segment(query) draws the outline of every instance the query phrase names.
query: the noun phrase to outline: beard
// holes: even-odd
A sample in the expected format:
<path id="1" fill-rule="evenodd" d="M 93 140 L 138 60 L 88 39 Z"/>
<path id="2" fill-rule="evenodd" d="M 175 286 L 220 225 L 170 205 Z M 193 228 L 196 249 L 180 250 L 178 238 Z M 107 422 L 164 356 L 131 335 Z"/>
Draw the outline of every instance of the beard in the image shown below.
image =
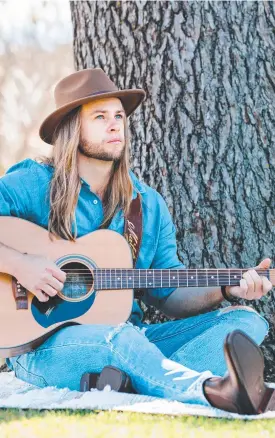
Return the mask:
<path id="1" fill-rule="evenodd" d="M 86 157 L 104 161 L 108 161 L 119 162 L 122 157 L 124 153 L 125 149 L 125 145 L 120 149 L 119 150 L 115 148 L 113 149 L 115 150 L 109 150 L 111 151 L 104 150 L 104 142 L 98 143 L 93 143 L 86 140 L 87 139 L 80 138 L 79 147 L 79 151 Z"/>

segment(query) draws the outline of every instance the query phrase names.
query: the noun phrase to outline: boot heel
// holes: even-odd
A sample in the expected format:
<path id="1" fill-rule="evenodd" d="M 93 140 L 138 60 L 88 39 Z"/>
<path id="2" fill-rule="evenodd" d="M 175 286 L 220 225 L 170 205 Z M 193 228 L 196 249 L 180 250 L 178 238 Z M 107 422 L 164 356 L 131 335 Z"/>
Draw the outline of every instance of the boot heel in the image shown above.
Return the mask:
<path id="1" fill-rule="evenodd" d="M 275 393 L 274 389 L 268 388 L 270 389 L 266 390 L 266 393 L 263 398 L 258 409 L 258 413 L 263 413 L 269 411 L 274 411 L 275 409 Z"/>

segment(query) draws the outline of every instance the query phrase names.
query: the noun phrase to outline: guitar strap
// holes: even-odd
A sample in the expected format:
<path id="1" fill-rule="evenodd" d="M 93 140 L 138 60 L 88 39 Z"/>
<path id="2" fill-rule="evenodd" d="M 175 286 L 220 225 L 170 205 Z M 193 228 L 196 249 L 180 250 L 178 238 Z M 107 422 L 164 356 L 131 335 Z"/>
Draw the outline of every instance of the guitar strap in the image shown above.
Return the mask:
<path id="1" fill-rule="evenodd" d="M 136 263 L 139 253 L 141 244 L 142 234 L 142 213 L 141 198 L 139 193 L 136 198 L 132 201 L 130 205 L 130 209 L 128 214 L 125 218 L 124 231 L 124 235 L 131 249 L 132 253 L 133 263 L 133 267 L 135 268 Z M 140 298 L 144 294 L 143 290 L 139 289 L 135 289 L 134 294 L 135 298 Z"/>

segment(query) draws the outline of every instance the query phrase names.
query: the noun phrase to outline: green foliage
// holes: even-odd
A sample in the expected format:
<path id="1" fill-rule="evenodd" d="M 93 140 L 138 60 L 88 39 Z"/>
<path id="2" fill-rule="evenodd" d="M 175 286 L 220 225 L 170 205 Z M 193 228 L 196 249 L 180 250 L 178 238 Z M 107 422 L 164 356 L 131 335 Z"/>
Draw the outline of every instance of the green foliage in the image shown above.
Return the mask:
<path id="1" fill-rule="evenodd" d="M 2 409 L 0 413 L 0 438 L 17 437 L 44 438 L 53 436 L 78 438 L 91 437 L 95 438 L 112 437 L 137 438 L 144 437 L 173 438 L 177 436 L 182 437 L 203 438 L 217 438 L 221 436 L 225 438 L 242 438 L 247 435 L 251 438 L 262 436 L 266 438 L 273 437 L 275 432 L 275 420 L 248 421 L 217 419 L 212 419 L 201 417 L 179 417 L 164 415 L 153 415 L 133 413 L 84 411 L 86 410 L 72 411 L 68 410 L 62 411 L 45 411 Z"/>

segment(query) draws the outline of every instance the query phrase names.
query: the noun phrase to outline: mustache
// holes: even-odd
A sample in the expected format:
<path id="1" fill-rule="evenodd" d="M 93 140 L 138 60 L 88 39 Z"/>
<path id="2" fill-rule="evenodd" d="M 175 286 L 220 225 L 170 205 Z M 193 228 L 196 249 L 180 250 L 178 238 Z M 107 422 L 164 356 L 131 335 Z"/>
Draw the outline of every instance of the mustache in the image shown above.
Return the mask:
<path id="1" fill-rule="evenodd" d="M 97 160 L 108 161 L 112 161 L 117 163 L 121 161 L 122 158 L 125 153 L 126 148 L 126 144 L 125 143 L 123 147 L 118 155 L 111 151 L 108 151 L 104 150 L 104 140 L 100 143 L 93 143 L 84 139 L 80 139 L 79 143 L 78 148 L 82 155 L 83 155 L 88 158 L 99 159 Z"/>

